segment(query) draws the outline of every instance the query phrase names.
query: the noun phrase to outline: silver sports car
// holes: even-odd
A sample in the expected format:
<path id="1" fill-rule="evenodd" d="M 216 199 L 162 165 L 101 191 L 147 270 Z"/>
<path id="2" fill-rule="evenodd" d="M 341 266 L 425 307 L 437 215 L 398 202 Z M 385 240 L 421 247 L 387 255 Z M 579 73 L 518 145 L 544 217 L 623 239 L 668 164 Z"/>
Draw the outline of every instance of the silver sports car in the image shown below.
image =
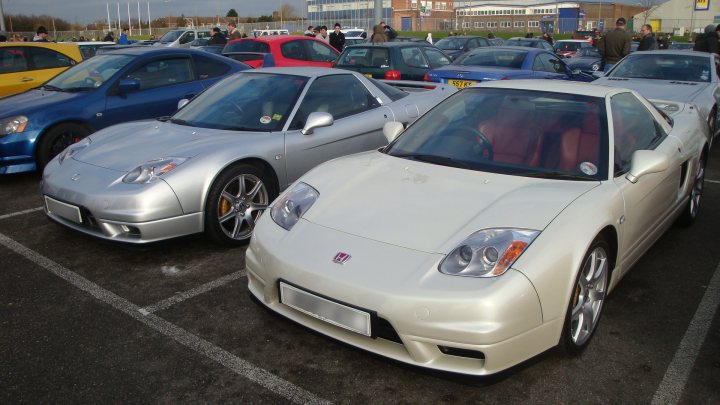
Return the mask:
<path id="1" fill-rule="evenodd" d="M 69 147 L 48 164 L 43 174 L 42 189 L 46 215 L 58 223 L 100 238 L 131 243 L 145 243 L 204 231 L 214 241 L 225 244 L 239 244 L 249 239 L 258 217 L 278 193 L 300 176 L 321 162 L 345 155 L 377 148 L 387 143 L 381 131 L 386 122 L 408 123 L 456 91 L 452 86 L 439 85 L 430 90 L 408 92 L 350 71 L 321 68 L 268 68 L 231 76 L 201 94 L 170 117 L 118 125 L 98 132 Z"/>
<path id="2" fill-rule="evenodd" d="M 662 99 L 694 104 L 698 107 L 702 115 L 707 121 L 711 133 L 714 137 L 720 132 L 718 104 L 720 106 L 720 79 L 718 75 L 718 59 L 716 54 L 712 53 L 677 50 L 650 51 L 636 52 L 627 56 L 621 61 L 607 74 L 592 83 L 608 85 L 632 89 L 649 99 Z M 670 115 L 675 111 L 667 110 Z M 671 103 L 667 108 L 674 108 Z"/>

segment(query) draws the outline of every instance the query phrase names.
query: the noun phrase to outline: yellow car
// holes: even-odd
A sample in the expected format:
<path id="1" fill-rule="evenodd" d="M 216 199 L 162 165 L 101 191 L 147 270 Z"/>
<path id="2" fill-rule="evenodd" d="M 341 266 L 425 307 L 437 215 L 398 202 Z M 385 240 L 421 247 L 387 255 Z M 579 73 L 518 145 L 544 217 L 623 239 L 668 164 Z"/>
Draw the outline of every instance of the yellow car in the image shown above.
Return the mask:
<path id="1" fill-rule="evenodd" d="M 82 61 L 82 56 L 77 44 L 61 44 L 46 42 L 10 42 L 0 44 L 0 97 L 16 94 L 41 85 L 64 70 Z"/>

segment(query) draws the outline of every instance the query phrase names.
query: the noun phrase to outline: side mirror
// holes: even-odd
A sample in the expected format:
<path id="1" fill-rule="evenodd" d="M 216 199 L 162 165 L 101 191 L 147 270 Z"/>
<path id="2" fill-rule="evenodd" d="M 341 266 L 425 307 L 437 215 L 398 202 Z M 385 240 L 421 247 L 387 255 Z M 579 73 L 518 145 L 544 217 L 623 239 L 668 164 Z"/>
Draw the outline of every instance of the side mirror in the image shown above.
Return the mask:
<path id="1" fill-rule="evenodd" d="M 189 103 L 189 99 L 184 98 L 180 100 L 179 99 L 177 106 L 178 111 L 180 109 Z"/>
<path id="2" fill-rule="evenodd" d="M 577 75 L 581 74 L 581 70 L 579 69 L 573 69 L 570 71 L 571 75 Z"/>
<path id="3" fill-rule="evenodd" d="M 310 113 L 302 130 L 302 135 L 311 135 L 314 129 L 316 128 L 329 126 L 333 124 L 334 120 L 332 115 L 326 112 L 313 112 Z"/>
<path id="4" fill-rule="evenodd" d="M 140 84 L 139 80 L 135 79 L 124 79 L 119 82 L 118 87 L 118 93 L 122 95 L 136 91 L 140 90 Z"/>
<path id="5" fill-rule="evenodd" d="M 632 183 L 636 183 L 640 177 L 645 175 L 664 171 L 668 169 L 670 162 L 670 158 L 665 154 L 661 152 L 650 150 L 638 150 L 633 153 L 631 160 L 631 165 L 629 173 L 626 175 L 626 179 Z"/>
<path id="6" fill-rule="evenodd" d="M 399 122 L 392 121 L 384 124 L 383 129 L 383 133 L 389 143 L 396 139 L 398 135 L 404 131 L 404 125 Z"/>

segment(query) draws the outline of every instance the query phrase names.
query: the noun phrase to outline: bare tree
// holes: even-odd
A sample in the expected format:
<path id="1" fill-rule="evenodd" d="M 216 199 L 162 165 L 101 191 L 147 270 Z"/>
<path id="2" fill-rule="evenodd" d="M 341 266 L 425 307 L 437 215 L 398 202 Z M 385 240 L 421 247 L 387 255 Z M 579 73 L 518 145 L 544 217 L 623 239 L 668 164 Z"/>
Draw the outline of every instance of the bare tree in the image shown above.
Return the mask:
<path id="1" fill-rule="evenodd" d="M 283 4 L 279 9 L 279 13 L 283 20 L 291 20 L 296 18 L 297 13 L 295 9 L 292 5 L 287 4 Z"/>
<path id="2" fill-rule="evenodd" d="M 647 21 L 655 10 L 663 3 L 668 0 L 638 0 L 637 5 L 638 5 L 646 10 L 640 13 L 643 18 L 643 24 L 647 24 Z"/>

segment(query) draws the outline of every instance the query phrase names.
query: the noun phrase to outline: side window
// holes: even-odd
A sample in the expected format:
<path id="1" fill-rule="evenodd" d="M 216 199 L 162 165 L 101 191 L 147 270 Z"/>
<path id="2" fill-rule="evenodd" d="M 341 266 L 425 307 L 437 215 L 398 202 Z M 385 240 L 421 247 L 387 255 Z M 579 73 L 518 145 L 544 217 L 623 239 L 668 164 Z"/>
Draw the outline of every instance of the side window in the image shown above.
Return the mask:
<path id="1" fill-rule="evenodd" d="M 332 62 L 337 59 L 338 55 L 334 48 L 330 47 L 330 46 L 318 41 L 304 41 L 309 44 L 310 60 L 317 62 Z"/>
<path id="2" fill-rule="evenodd" d="M 284 43 L 280 46 L 282 56 L 289 59 L 304 60 L 308 60 L 305 50 L 305 46 L 303 45 L 303 41 L 298 40 Z"/>
<path id="3" fill-rule="evenodd" d="M 302 129 L 310 113 L 315 112 L 329 112 L 336 120 L 376 108 L 380 105 L 360 81 L 352 75 L 348 74 L 341 75 L 330 75 L 317 78 L 311 85 L 302 101 L 289 129 Z M 343 95 L 342 100 L 337 99 L 337 89 L 343 89 Z"/>
<path id="4" fill-rule="evenodd" d="M 546 54 L 544 53 L 537 56 L 533 66 L 533 70 L 539 71 L 543 71 L 553 73 L 565 73 L 565 65 L 555 56 L 551 54 Z"/>
<path id="5" fill-rule="evenodd" d="M 450 60 L 441 52 L 435 49 L 429 48 L 424 48 L 425 55 L 426 55 L 429 62 L 430 67 L 434 69 L 443 66 L 450 64 Z"/>
<path id="6" fill-rule="evenodd" d="M 477 39 L 473 38 L 473 39 L 468 40 L 466 47 L 469 50 L 476 48 L 480 46 Z"/>
<path id="7" fill-rule="evenodd" d="M 179 41 L 180 44 L 183 44 L 191 42 L 195 39 L 195 35 L 194 32 L 185 32 L 187 33 L 183 34 Z"/>
<path id="8" fill-rule="evenodd" d="M 404 47 L 400 49 L 401 55 L 403 61 L 407 66 L 421 68 L 428 68 L 429 66 L 427 61 L 418 47 Z"/>
<path id="9" fill-rule="evenodd" d="M 487 39 L 483 38 L 478 38 L 479 46 L 483 47 L 487 47 L 491 46 L 490 42 Z"/>
<path id="10" fill-rule="evenodd" d="M 4 47 L 0 49 L 0 73 L 10 73 L 26 71 L 28 70 L 28 64 L 26 52 L 22 47 Z"/>
<path id="11" fill-rule="evenodd" d="M 650 150 L 655 148 L 667 135 L 644 104 L 631 93 L 622 93 L 611 97 L 611 108 L 613 124 L 614 140 L 615 172 L 616 176 L 627 172 L 630 168 L 630 161 L 633 153 L 637 150 Z"/>
<path id="12" fill-rule="evenodd" d="M 230 66 L 226 64 L 204 56 L 197 55 L 193 55 L 195 70 L 195 79 L 200 80 L 222 76 L 230 69 Z"/>
<path id="13" fill-rule="evenodd" d="M 34 69 L 46 69 L 73 66 L 74 62 L 67 56 L 51 50 L 43 48 L 36 47 L 31 50 Z"/>
<path id="14" fill-rule="evenodd" d="M 140 89 L 144 90 L 191 81 L 194 77 L 190 58 L 176 58 L 174 59 L 167 59 L 152 61 L 135 70 L 127 75 L 126 78 L 137 79 L 140 83 Z"/>

